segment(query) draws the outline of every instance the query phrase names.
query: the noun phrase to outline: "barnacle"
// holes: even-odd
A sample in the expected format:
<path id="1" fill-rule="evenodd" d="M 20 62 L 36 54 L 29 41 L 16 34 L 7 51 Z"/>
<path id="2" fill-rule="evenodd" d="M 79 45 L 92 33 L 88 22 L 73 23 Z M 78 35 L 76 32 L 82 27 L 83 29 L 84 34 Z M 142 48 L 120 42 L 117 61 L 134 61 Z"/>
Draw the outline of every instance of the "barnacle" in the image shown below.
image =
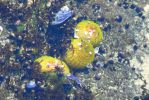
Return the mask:
<path id="1" fill-rule="evenodd" d="M 42 56 L 38 58 L 34 61 L 39 63 L 41 68 L 40 69 L 41 72 L 55 72 L 58 70 L 56 69 L 60 69 L 63 73 L 65 75 L 71 74 L 70 73 L 70 71 L 68 66 L 62 61 L 58 59 L 54 58 L 50 56 Z"/>
<path id="2" fill-rule="evenodd" d="M 93 46 L 97 46 L 103 39 L 103 35 L 102 31 L 97 23 L 94 22 L 89 20 L 84 20 L 80 22 L 79 22 L 76 27 L 75 30 L 75 35 L 78 36 L 76 37 L 81 39 L 84 40 L 91 42 L 91 43 Z"/>
<path id="3" fill-rule="evenodd" d="M 80 39 L 72 39 L 70 47 L 68 48 L 64 57 L 65 62 L 71 67 L 74 68 L 84 68 L 87 64 L 91 63 L 94 59 L 94 49 L 91 43 L 90 43 L 86 41 L 84 41 Z"/>

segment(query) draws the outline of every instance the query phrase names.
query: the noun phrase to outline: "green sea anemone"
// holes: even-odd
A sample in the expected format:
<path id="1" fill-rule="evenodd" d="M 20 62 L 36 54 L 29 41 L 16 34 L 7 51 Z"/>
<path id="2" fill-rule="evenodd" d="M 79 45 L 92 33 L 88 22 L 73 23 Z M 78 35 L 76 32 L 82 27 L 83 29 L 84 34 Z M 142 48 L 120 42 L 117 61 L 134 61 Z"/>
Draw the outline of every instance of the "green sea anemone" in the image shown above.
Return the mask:
<path id="1" fill-rule="evenodd" d="M 84 41 L 80 39 L 72 39 L 70 46 L 67 50 L 65 55 L 64 58 L 65 61 L 70 67 L 75 68 L 83 68 L 88 64 L 90 64 L 94 59 L 94 49 L 92 45 L 92 44 L 87 41 Z"/>
<path id="2" fill-rule="evenodd" d="M 58 59 L 54 58 L 50 56 L 42 56 L 38 58 L 34 61 L 40 64 L 40 71 L 43 72 L 51 72 L 51 73 L 55 72 L 59 70 L 63 72 L 64 75 L 69 75 L 70 73 L 69 67 L 62 61 Z"/>
<path id="3" fill-rule="evenodd" d="M 89 20 L 84 20 L 80 22 L 76 25 L 75 30 L 75 34 L 77 37 L 78 38 L 82 39 L 82 40 L 91 42 L 91 43 L 94 47 L 98 45 L 103 39 L 103 35 L 102 31 L 97 23 L 94 22 Z"/>

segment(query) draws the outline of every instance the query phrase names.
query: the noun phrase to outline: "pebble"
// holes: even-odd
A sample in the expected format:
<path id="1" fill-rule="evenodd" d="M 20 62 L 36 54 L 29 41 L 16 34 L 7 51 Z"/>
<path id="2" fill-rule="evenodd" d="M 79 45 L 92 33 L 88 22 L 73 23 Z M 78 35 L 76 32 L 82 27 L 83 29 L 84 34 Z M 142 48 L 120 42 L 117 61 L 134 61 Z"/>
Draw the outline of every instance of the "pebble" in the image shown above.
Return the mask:
<path id="1" fill-rule="evenodd" d="M 118 58 L 125 58 L 124 54 L 120 52 L 118 54 Z"/>
<path id="2" fill-rule="evenodd" d="M 112 29 L 111 28 L 111 25 L 109 23 L 107 26 L 108 30 Z"/>
<path id="3" fill-rule="evenodd" d="M 100 75 L 96 74 L 94 77 L 95 80 L 100 80 L 101 79 Z"/>
<path id="4" fill-rule="evenodd" d="M 130 7 L 131 9 L 135 9 L 136 7 L 136 5 L 135 4 L 131 4 Z"/>
<path id="5" fill-rule="evenodd" d="M 127 2 L 123 2 L 123 5 L 124 9 L 128 9 L 129 8 L 129 4 Z"/>
<path id="6" fill-rule="evenodd" d="M 129 24 L 125 24 L 125 28 L 126 30 L 129 29 Z"/>
<path id="7" fill-rule="evenodd" d="M 134 100 L 140 100 L 138 96 L 136 96 L 135 95 Z"/>
<path id="8" fill-rule="evenodd" d="M 55 19 L 56 20 L 52 21 L 52 25 L 56 25 L 60 24 L 64 22 L 68 19 L 73 15 L 73 13 L 67 6 L 63 6 L 60 11 L 56 14 Z"/>
<path id="9" fill-rule="evenodd" d="M 1 84 L 4 80 L 5 79 L 3 75 L 0 75 L 0 82 Z"/>
<path id="10" fill-rule="evenodd" d="M 138 46 L 136 45 L 135 46 L 134 44 L 133 49 L 135 52 L 138 48 Z"/>
<path id="11" fill-rule="evenodd" d="M 96 4 L 98 3 L 92 5 L 92 9 L 96 10 L 100 10 L 101 6 L 100 8 L 100 4 Z"/>
<path id="12" fill-rule="evenodd" d="M 139 13 L 142 11 L 142 8 L 138 7 L 137 6 L 135 10 L 138 14 Z"/>
<path id="13" fill-rule="evenodd" d="M 28 0 L 18 0 L 19 3 L 23 3 L 24 4 L 28 2 Z"/>
<path id="14" fill-rule="evenodd" d="M 109 23 L 108 25 L 104 27 L 103 31 L 107 32 L 107 31 L 111 29 L 111 25 Z"/>
<path id="15" fill-rule="evenodd" d="M 63 84 L 63 88 L 66 93 L 70 91 L 72 88 L 73 87 L 69 84 Z"/>
<path id="16" fill-rule="evenodd" d="M 67 79 L 75 81 L 78 85 L 81 85 L 81 80 L 77 77 L 71 74 L 72 75 L 68 75 L 67 78 Z"/>
<path id="17" fill-rule="evenodd" d="M 99 47 L 99 51 L 97 51 L 101 54 L 103 54 L 107 52 L 101 47 Z"/>
<path id="18" fill-rule="evenodd" d="M 122 16 L 120 15 L 118 16 L 116 16 L 115 21 L 119 23 L 123 22 L 122 21 Z"/>
<path id="19" fill-rule="evenodd" d="M 105 21 L 105 17 L 101 17 L 97 19 L 99 22 L 104 22 Z"/>
<path id="20" fill-rule="evenodd" d="M 114 61 L 112 60 L 110 60 L 106 63 L 110 64 L 114 64 Z"/>
<path id="21" fill-rule="evenodd" d="M 137 16 L 142 17 L 143 15 L 143 13 L 141 12 L 137 14 L 139 15 Z"/>
<path id="22" fill-rule="evenodd" d="M 106 68 L 108 67 L 108 64 L 106 62 L 103 67 Z"/>
<path id="23" fill-rule="evenodd" d="M 36 85 L 35 81 L 29 81 L 31 82 L 27 83 L 26 87 L 32 89 L 30 88 L 35 88 L 36 86 Z"/>
<path id="24" fill-rule="evenodd" d="M 145 12 L 149 12 L 149 4 L 145 6 L 144 9 Z"/>
<path id="25" fill-rule="evenodd" d="M 143 47 L 146 48 L 147 48 L 147 44 L 144 44 Z"/>
<path id="26" fill-rule="evenodd" d="M 46 5 L 48 7 L 50 7 L 52 2 L 50 1 L 48 1 Z"/>
<path id="27" fill-rule="evenodd" d="M 145 16 L 141 16 L 142 20 L 146 19 L 145 18 Z"/>
<path id="28" fill-rule="evenodd" d="M 99 47 L 97 47 L 94 49 L 94 53 L 97 54 L 99 50 Z"/>
<path id="29" fill-rule="evenodd" d="M 108 28 L 106 27 L 104 27 L 103 31 L 107 32 L 108 30 Z"/>

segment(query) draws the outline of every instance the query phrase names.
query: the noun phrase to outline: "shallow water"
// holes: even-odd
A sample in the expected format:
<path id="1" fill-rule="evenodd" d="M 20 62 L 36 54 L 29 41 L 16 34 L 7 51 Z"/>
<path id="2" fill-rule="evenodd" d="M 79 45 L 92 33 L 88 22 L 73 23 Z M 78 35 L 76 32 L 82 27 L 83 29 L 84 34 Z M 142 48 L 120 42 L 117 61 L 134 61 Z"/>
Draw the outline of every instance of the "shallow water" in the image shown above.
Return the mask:
<path id="1" fill-rule="evenodd" d="M 132 1 L 130 0 L 126 1 L 120 0 L 42 0 L 44 1 L 36 0 L 0 0 L 0 100 L 140 100 L 149 100 L 149 61 L 149 0 L 136 0 Z M 95 57 L 94 61 L 83 69 L 70 69 L 71 73 L 73 77 L 67 78 L 60 73 L 55 76 L 53 74 L 40 72 L 34 60 L 43 55 L 48 55 L 63 60 L 65 53 L 71 42 L 71 39 L 74 38 L 74 30 L 76 25 L 83 20 L 91 20 L 99 24 L 103 32 L 104 40 L 95 47 Z M 74 13 L 59 13 L 64 6 L 70 8 L 68 9 Z M 56 20 L 57 25 L 51 25 Z M 55 16 L 61 16 L 57 20 L 55 18 Z"/>

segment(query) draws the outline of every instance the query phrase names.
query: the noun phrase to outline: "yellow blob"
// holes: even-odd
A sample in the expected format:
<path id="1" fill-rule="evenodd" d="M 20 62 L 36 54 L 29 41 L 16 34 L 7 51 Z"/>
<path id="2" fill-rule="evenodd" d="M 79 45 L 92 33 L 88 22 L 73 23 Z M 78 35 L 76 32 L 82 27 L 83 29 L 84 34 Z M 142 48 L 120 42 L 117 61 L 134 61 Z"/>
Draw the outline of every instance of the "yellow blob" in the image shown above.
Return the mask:
<path id="1" fill-rule="evenodd" d="M 82 41 L 81 39 L 72 39 L 70 47 L 68 48 L 64 57 L 65 62 L 71 67 L 74 68 L 82 68 L 86 67 L 86 65 L 91 63 L 94 59 L 94 54 L 95 56 L 94 51 L 94 49 L 91 43 L 90 43 L 86 41 Z"/>
<path id="2" fill-rule="evenodd" d="M 40 69 L 41 72 L 54 72 L 58 69 L 55 68 L 58 68 L 63 71 L 64 75 L 69 75 L 70 73 L 70 71 L 67 65 L 62 61 L 57 59 L 50 56 L 42 56 L 38 58 L 34 61 L 39 63 L 41 68 Z"/>
<path id="3" fill-rule="evenodd" d="M 79 38 L 85 41 L 87 41 L 91 42 L 91 43 L 94 47 L 98 45 L 103 39 L 103 35 L 102 31 L 97 23 L 94 22 L 89 20 L 86 20 L 79 22 L 76 27 L 75 30 L 75 35 Z"/>

